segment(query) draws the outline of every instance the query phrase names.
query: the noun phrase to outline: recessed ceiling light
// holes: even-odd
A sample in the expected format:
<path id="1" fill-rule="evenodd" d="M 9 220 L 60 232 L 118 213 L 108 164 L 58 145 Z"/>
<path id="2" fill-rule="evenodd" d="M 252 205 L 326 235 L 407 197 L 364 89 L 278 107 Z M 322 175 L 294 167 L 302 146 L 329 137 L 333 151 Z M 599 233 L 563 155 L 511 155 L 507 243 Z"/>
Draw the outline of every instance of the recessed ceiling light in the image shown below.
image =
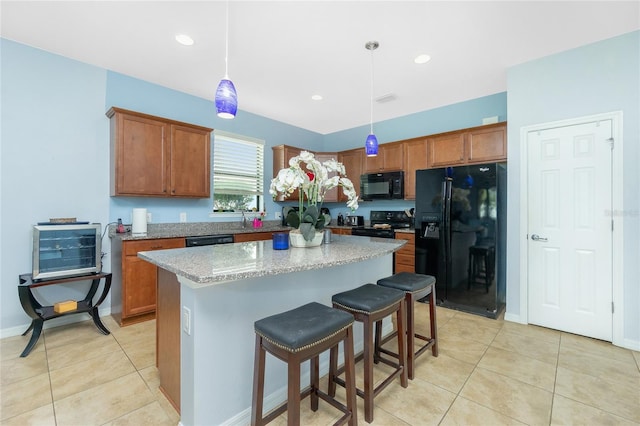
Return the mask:
<path id="1" fill-rule="evenodd" d="M 319 101 L 323 99 L 324 98 L 320 95 L 319 95 L 315 94 L 317 95 L 313 95 L 312 94 L 311 99 L 315 101 Z"/>
<path id="2" fill-rule="evenodd" d="M 414 58 L 414 62 L 417 64 L 423 64 L 428 62 L 431 58 L 429 55 L 425 54 L 420 54 Z"/>
<path id="3" fill-rule="evenodd" d="M 175 36 L 176 41 L 181 44 L 186 46 L 190 46 L 194 44 L 194 40 L 190 37 L 187 35 L 183 34 L 179 34 Z"/>

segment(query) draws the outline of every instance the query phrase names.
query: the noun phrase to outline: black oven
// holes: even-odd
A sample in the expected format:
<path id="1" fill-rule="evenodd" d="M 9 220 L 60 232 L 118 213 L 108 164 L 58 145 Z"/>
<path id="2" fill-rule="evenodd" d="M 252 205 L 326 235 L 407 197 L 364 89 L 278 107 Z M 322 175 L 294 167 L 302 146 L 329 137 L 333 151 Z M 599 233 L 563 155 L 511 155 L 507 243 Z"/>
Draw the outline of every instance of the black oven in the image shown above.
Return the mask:
<path id="1" fill-rule="evenodd" d="M 397 172 L 389 172 L 366 174 L 361 175 L 360 181 L 361 199 L 366 200 L 393 199 L 404 199 L 404 172 L 399 171 Z"/>

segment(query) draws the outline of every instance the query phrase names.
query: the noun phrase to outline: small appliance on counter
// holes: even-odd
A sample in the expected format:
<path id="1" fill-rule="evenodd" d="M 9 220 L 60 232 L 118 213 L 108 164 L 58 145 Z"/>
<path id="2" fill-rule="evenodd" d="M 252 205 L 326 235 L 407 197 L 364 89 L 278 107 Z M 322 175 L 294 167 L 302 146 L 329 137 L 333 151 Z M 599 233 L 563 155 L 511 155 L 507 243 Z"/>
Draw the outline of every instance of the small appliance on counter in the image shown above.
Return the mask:
<path id="1" fill-rule="evenodd" d="M 363 227 L 364 225 L 364 217 L 360 215 L 353 215 L 355 216 L 347 215 L 345 219 L 345 225 L 355 227 Z"/>

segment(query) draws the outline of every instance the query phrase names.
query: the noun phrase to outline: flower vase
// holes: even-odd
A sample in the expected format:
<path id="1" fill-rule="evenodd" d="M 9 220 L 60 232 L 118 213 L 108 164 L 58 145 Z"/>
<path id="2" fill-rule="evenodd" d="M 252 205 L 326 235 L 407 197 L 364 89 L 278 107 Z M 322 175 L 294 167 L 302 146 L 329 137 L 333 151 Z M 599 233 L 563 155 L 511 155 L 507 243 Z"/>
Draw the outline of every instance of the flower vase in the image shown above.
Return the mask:
<path id="1" fill-rule="evenodd" d="M 309 247 L 316 247 L 321 245 L 323 240 L 323 232 L 316 232 L 314 238 L 310 241 L 305 240 L 303 235 L 300 231 L 296 229 L 297 230 L 293 230 L 289 233 L 290 245 L 293 247 L 298 247 L 302 248 Z"/>

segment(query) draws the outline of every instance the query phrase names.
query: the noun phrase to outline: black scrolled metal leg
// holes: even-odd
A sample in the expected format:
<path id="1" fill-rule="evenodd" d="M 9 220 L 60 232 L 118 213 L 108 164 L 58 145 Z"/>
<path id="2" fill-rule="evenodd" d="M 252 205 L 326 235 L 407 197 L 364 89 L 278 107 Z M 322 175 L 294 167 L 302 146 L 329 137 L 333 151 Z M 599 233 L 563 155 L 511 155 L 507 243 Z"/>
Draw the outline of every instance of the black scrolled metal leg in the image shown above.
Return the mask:
<path id="1" fill-rule="evenodd" d="M 110 335 L 110 332 L 104 325 L 101 321 L 100 317 L 99 316 L 98 309 L 97 307 L 93 307 L 89 313 L 91 316 L 95 325 L 103 335 Z"/>
<path id="2" fill-rule="evenodd" d="M 27 357 L 31 351 L 35 346 L 40 336 L 42 329 L 44 321 L 40 319 L 32 321 L 32 326 L 34 322 L 33 332 L 31 337 L 28 343 L 22 353 L 21 357 Z"/>
<path id="3" fill-rule="evenodd" d="M 24 336 L 31 331 L 34 327 L 35 320 L 32 320 L 32 321 L 27 329 L 22 334 L 22 336 Z"/>

